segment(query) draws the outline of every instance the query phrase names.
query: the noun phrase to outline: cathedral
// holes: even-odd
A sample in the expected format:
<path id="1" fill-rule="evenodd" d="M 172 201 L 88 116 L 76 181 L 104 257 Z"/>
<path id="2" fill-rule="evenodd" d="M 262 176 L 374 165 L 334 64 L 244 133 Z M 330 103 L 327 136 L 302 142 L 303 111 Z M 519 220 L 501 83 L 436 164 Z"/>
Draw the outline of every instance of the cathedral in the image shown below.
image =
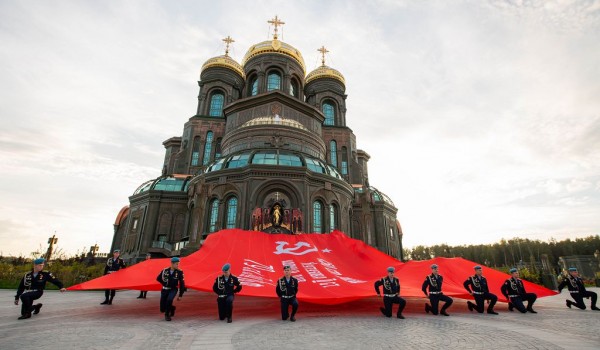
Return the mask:
<path id="1" fill-rule="evenodd" d="M 369 184 L 368 173 L 369 153 L 357 148 L 356 136 L 347 124 L 345 78 L 339 71 L 325 64 L 327 49 L 320 47 L 321 65 L 307 74 L 303 56 L 298 49 L 279 39 L 278 30 L 284 23 L 276 16 L 269 23 L 273 29 L 271 39 L 250 46 L 240 64 L 230 56 L 229 47 L 235 41 L 229 37 L 225 38 L 225 54 L 207 60 L 201 67 L 197 111 L 184 125 L 182 135 L 164 140 L 165 156 L 161 176 L 141 184 L 129 198 L 129 203 L 116 216 L 111 250 L 120 248 L 122 258 L 131 263 L 139 261 L 148 253 L 155 257 L 185 256 L 199 250 L 209 234 L 228 228 L 261 231 L 267 234 L 326 234 L 334 230 L 339 230 L 396 258 L 402 259 L 402 230 L 397 218 L 397 209 L 389 197 Z"/>

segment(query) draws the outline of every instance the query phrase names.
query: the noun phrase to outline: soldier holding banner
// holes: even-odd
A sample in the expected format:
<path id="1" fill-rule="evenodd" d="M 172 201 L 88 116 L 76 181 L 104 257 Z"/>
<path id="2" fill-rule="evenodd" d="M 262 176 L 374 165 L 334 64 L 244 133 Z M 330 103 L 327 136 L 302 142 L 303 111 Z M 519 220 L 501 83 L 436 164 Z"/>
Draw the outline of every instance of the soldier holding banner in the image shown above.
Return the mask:
<path id="1" fill-rule="evenodd" d="M 231 266 L 227 262 L 222 268 L 223 275 L 217 277 L 213 286 L 213 290 L 218 296 L 217 301 L 218 305 L 219 319 L 223 320 L 227 317 L 227 323 L 232 323 L 232 315 L 234 296 L 237 293 L 241 291 L 242 287 L 237 277 L 231 274 L 230 270 Z"/>
<path id="2" fill-rule="evenodd" d="M 50 282 L 56 285 L 60 290 L 62 292 L 66 291 L 61 281 L 54 277 L 51 272 L 43 271 L 45 260 L 44 258 L 34 259 L 34 265 L 32 270 L 24 275 L 20 282 L 14 302 L 17 306 L 20 299 L 22 303 L 21 310 L 21 316 L 17 319 L 21 320 L 30 318 L 32 314 L 38 314 L 42 306 L 42 302 L 33 306 L 33 301 L 39 299 L 43 294 L 46 282 Z"/>

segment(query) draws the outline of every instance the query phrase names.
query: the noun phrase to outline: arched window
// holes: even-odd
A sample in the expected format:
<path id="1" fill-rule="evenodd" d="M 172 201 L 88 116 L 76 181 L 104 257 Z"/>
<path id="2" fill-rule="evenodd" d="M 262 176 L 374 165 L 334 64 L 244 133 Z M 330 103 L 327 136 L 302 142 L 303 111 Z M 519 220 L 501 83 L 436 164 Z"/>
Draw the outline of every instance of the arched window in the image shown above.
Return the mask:
<path id="1" fill-rule="evenodd" d="M 258 79 L 256 75 L 251 78 L 249 86 L 250 87 L 249 92 L 249 96 L 254 96 L 258 94 Z"/>
<path id="2" fill-rule="evenodd" d="M 198 136 L 194 138 L 192 149 L 192 153 L 191 166 L 198 166 L 199 164 L 199 159 L 200 141 L 200 137 Z"/>
<path id="3" fill-rule="evenodd" d="M 207 133 L 204 151 L 203 161 L 203 165 L 207 165 L 211 159 L 210 159 L 212 151 L 213 134 L 212 131 L 208 131 Z"/>
<path id="4" fill-rule="evenodd" d="M 210 101 L 210 105 L 209 116 L 219 117 L 222 116 L 223 106 L 224 100 L 224 96 L 221 92 L 217 92 L 212 94 Z"/>
<path id="5" fill-rule="evenodd" d="M 341 150 L 342 154 L 341 155 L 342 159 L 341 168 L 341 174 L 343 175 L 347 175 L 348 173 L 348 160 L 347 149 L 344 145 Z"/>
<path id="6" fill-rule="evenodd" d="M 338 219 L 338 212 L 336 207 L 334 204 L 330 204 L 329 209 L 329 210 L 330 232 L 338 228 L 338 223 L 337 225 Z"/>
<path id="7" fill-rule="evenodd" d="M 238 201 L 236 197 L 232 197 L 228 199 L 227 203 L 226 214 L 227 212 L 226 221 L 226 228 L 234 228 L 236 227 L 236 223 L 237 207 Z"/>
<path id="8" fill-rule="evenodd" d="M 337 144 L 335 140 L 331 140 L 330 143 L 330 160 L 332 165 L 337 168 Z"/>
<path id="9" fill-rule="evenodd" d="M 324 125 L 335 125 L 335 106 L 330 102 L 324 102 L 322 106 L 322 110 L 325 117 Z"/>
<path id="10" fill-rule="evenodd" d="M 290 84 L 289 91 L 290 95 L 291 95 L 297 98 L 299 95 L 299 89 L 297 81 L 295 79 L 291 79 Z"/>
<path id="11" fill-rule="evenodd" d="M 279 73 L 277 72 L 271 72 L 268 74 L 267 83 L 267 91 L 280 90 L 281 88 L 281 77 Z"/>
<path id="12" fill-rule="evenodd" d="M 321 202 L 317 200 L 313 202 L 313 232 L 316 233 L 323 233 L 323 220 L 322 209 L 323 207 Z"/>
<path id="13" fill-rule="evenodd" d="M 220 159 L 222 154 L 221 147 L 222 138 L 217 138 L 216 142 L 215 153 L 215 159 Z"/>
<path id="14" fill-rule="evenodd" d="M 218 207 L 218 199 L 214 198 L 210 203 L 209 210 L 209 223 L 208 232 L 216 232 L 217 230 L 217 221 L 219 208 Z"/>

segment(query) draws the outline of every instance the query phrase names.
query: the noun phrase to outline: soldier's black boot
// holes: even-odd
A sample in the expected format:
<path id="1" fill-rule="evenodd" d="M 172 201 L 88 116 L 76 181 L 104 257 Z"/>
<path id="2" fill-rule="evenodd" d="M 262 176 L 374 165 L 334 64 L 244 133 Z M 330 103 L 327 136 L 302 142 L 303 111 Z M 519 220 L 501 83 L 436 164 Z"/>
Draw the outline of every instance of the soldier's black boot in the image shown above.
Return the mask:
<path id="1" fill-rule="evenodd" d="M 232 318 L 230 317 L 227 318 L 227 323 L 232 323 Z"/>
<path id="2" fill-rule="evenodd" d="M 169 311 L 168 311 L 166 312 L 165 313 L 165 321 L 171 321 L 171 317 L 169 315 Z"/>
<path id="3" fill-rule="evenodd" d="M 450 316 L 446 311 L 445 307 L 444 309 L 443 307 L 440 311 L 440 314 L 444 316 Z"/>
<path id="4" fill-rule="evenodd" d="M 600 311 L 600 308 L 596 307 L 597 306 L 592 306 L 591 309 L 596 311 Z"/>
<path id="5" fill-rule="evenodd" d="M 39 314 L 40 310 L 43 305 L 42 303 L 39 303 L 35 305 L 34 308 L 33 314 Z"/>
<path id="6" fill-rule="evenodd" d="M 401 319 L 405 319 L 405 318 L 401 313 L 397 313 L 397 318 Z"/>
<path id="7" fill-rule="evenodd" d="M 498 315 L 499 314 L 492 309 L 493 308 L 488 308 L 487 311 L 488 314 Z"/>
<path id="8" fill-rule="evenodd" d="M 31 318 L 31 313 L 27 313 L 23 315 L 18 318 L 18 320 L 21 320 Z"/>
<path id="9" fill-rule="evenodd" d="M 382 314 L 386 317 L 389 317 L 386 312 L 386 311 L 384 307 L 380 307 L 380 310 Z"/>
<path id="10" fill-rule="evenodd" d="M 532 309 L 532 307 L 531 307 L 527 308 L 527 310 L 528 312 L 536 314 L 537 312 Z"/>
<path id="11" fill-rule="evenodd" d="M 104 305 L 110 304 L 109 303 L 109 299 L 106 299 L 106 300 L 99 304 Z"/>
<path id="12" fill-rule="evenodd" d="M 572 302 L 570 300 L 566 300 L 566 305 L 568 308 L 572 308 L 571 307 Z"/>
<path id="13" fill-rule="evenodd" d="M 290 317 L 290 321 L 292 322 L 295 322 L 296 320 L 295 315 L 293 315 Z"/>
<path id="14" fill-rule="evenodd" d="M 508 306 L 509 311 L 510 311 L 512 312 L 514 308 L 513 304 L 510 302 L 509 301 Z"/>
<path id="15" fill-rule="evenodd" d="M 469 310 L 470 311 L 472 312 L 474 308 L 475 304 L 474 306 L 473 303 L 471 301 L 467 301 L 467 305 Z"/>
<path id="16" fill-rule="evenodd" d="M 137 298 L 139 299 L 144 298 L 144 292 L 142 291 L 140 291 L 140 294 Z"/>
<path id="17" fill-rule="evenodd" d="M 112 305 L 112 303 L 114 296 L 111 296 L 109 300 L 108 301 L 108 305 Z"/>
<path id="18" fill-rule="evenodd" d="M 175 314 L 176 307 L 174 306 L 171 307 L 170 315 L 172 318 Z"/>
<path id="19" fill-rule="evenodd" d="M 428 315 L 431 310 L 431 307 L 427 302 L 425 305 L 425 310 Z"/>

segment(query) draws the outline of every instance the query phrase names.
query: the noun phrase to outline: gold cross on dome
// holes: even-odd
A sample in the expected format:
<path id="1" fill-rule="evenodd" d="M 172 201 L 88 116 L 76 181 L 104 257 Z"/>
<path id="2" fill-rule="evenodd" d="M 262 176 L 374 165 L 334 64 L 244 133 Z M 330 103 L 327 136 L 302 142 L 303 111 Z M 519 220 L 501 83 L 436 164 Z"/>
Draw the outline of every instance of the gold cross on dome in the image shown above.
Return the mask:
<path id="1" fill-rule="evenodd" d="M 322 66 L 325 66 L 325 54 L 329 52 L 323 45 L 322 47 L 317 50 L 318 51 L 321 53 L 322 57 Z"/>
<path id="2" fill-rule="evenodd" d="M 277 14 L 273 19 L 269 20 L 268 23 L 273 25 L 274 27 L 274 32 L 273 39 L 276 40 L 278 39 L 278 33 L 277 35 L 278 30 L 278 26 L 281 26 L 286 23 L 282 21 L 278 18 Z"/>
<path id="3" fill-rule="evenodd" d="M 225 56 L 228 56 L 229 51 L 229 47 L 231 43 L 236 42 L 229 36 L 225 37 L 227 38 L 222 39 L 226 44 Z"/>

